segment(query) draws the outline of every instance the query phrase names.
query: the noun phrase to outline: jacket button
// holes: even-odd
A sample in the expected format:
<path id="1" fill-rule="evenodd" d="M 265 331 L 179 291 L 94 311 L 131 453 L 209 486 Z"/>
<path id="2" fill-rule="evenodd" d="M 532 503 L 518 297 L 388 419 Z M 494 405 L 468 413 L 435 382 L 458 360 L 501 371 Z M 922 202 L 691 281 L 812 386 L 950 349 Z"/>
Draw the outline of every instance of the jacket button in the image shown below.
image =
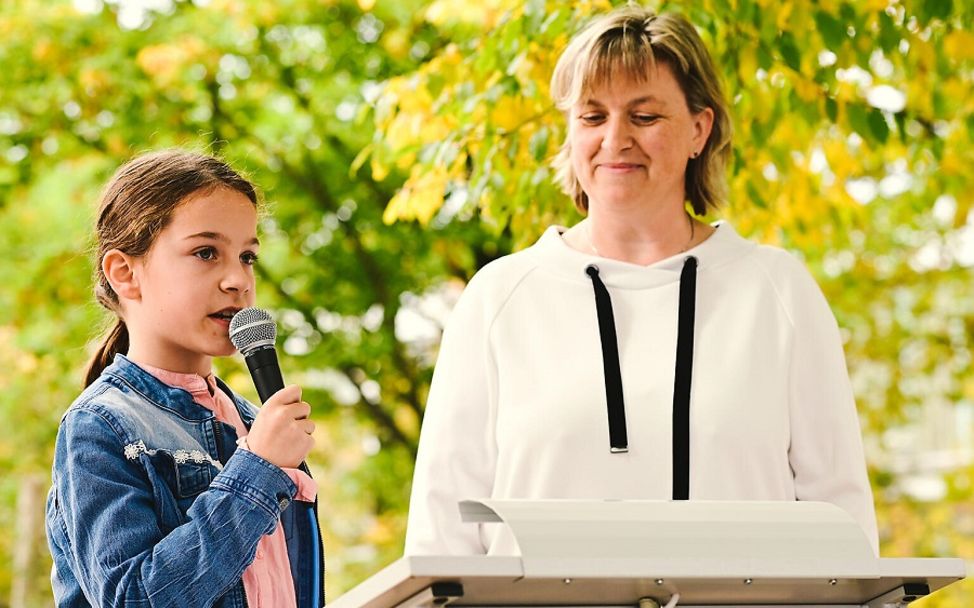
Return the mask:
<path id="1" fill-rule="evenodd" d="M 281 511 L 285 510 L 289 505 L 290 504 L 290 500 L 286 498 L 282 498 L 279 502 L 279 507 Z"/>

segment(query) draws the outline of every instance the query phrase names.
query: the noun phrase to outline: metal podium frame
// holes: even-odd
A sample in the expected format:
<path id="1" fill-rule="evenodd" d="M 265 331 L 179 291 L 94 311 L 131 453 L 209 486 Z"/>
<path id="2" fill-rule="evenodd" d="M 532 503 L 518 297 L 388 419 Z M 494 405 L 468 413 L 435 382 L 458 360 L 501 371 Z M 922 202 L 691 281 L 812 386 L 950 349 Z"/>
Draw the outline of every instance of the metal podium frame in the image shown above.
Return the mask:
<path id="1" fill-rule="evenodd" d="M 663 606 L 679 593 L 678 608 L 775 606 L 892 608 L 904 606 L 967 576 L 964 561 L 956 558 L 878 558 L 855 520 L 832 504 L 811 502 L 484 500 L 459 503 L 463 521 L 501 528 L 499 533 L 508 535 L 510 553 L 473 556 L 404 556 L 329 604 L 329 608 L 420 608 L 440 606 L 505 606 L 510 607 L 603 606 Z"/>

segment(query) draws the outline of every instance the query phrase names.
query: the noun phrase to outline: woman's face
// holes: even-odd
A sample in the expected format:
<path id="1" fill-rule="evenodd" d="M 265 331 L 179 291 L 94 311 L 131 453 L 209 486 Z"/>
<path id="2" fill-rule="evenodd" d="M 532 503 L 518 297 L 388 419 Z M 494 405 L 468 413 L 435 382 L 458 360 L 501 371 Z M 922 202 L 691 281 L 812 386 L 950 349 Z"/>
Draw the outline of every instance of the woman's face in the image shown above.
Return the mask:
<path id="1" fill-rule="evenodd" d="M 574 172 L 589 200 L 589 209 L 605 206 L 620 208 L 650 205 L 677 205 L 682 208 L 685 200 L 684 176 L 689 158 L 703 148 L 712 125 L 713 111 L 708 108 L 696 114 L 690 112 L 684 95 L 668 64 L 657 62 L 657 67 L 643 83 L 627 77 L 619 77 L 594 87 L 571 108 L 568 139 Z"/>

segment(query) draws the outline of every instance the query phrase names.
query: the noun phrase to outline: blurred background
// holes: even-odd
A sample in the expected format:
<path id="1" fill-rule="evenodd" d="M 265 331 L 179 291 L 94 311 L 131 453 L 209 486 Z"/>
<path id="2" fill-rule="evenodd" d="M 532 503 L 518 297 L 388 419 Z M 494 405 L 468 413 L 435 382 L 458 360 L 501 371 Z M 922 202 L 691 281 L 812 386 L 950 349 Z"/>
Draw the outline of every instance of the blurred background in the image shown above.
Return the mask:
<path id="1" fill-rule="evenodd" d="M 83 366 L 108 318 L 92 299 L 90 237 L 99 190 L 118 165 L 139 152 L 176 146 L 217 153 L 254 179 L 266 193 L 258 298 L 279 319 L 286 380 L 304 385 L 318 428 L 311 464 L 319 483 L 331 598 L 400 556 L 411 475 L 425 399 L 443 325 L 464 283 L 483 263 L 531 243 L 551 223 L 571 224 L 581 218 L 553 183 L 547 162 L 563 141 L 564 122 L 548 98 L 548 78 L 560 50 L 588 16 L 617 4 L 604 1 L 418 0 L 8 0 L 0 4 L 0 432 L 0 607 L 20 608 L 52 605 L 43 514 L 58 419 L 80 390 Z M 822 286 L 842 329 L 863 430 L 885 557 L 959 556 L 974 561 L 974 378 L 971 349 L 974 332 L 974 191 L 969 182 L 974 161 L 974 40 L 971 3 L 927 0 L 799 1 L 705 0 L 648 4 L 685 12 L 698 27 L 722 71 L 736 126 L 730 201 L 718 214 L 749 238 L 787 248 L 803 258 Z M 974 583 L 967 581 L 915 605 L 928 608 L 974 605 Z M 218 361 L 218 371 L 238 392 L 257 398 L 241 360 Z"/>

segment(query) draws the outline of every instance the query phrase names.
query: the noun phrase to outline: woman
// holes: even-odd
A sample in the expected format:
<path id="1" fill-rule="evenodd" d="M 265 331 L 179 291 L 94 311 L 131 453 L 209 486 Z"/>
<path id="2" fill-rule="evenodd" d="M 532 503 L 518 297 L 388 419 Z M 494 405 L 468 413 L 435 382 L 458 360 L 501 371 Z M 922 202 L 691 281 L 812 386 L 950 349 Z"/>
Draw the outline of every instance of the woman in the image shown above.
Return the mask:
<path id="1" fill-rule="evenodd" d="M 472 279 L 456 307 L 444 336 L 428 402 L 413 485 L 406 543 L 406 554 L 508 553 L 514 549 L 497 528 L 460 523 L 456 502 L 465 498 L 686 499 L 719 500 L 809 500 L 833 502 L 854 516 L 876 549 L 877 531 L 855 407 L 836 322 L 815 282 L 803 266 L 785 251 L 745 241 L 727 224 L 705 225 L 686 212 L 686 201 L 701 216 L 722 201 L 725 166 L 730 153 L 730 124 L 715 68 L 695 29 L 682 16 L 626 7 L 598 19 L 568 44 L 552 77 L 552 93 L 568 122 L 567 140 L 555 162 L 565 189 L 588 218 L 571 228 L 550 227 L 534 246 L 489 264 Z"/>

